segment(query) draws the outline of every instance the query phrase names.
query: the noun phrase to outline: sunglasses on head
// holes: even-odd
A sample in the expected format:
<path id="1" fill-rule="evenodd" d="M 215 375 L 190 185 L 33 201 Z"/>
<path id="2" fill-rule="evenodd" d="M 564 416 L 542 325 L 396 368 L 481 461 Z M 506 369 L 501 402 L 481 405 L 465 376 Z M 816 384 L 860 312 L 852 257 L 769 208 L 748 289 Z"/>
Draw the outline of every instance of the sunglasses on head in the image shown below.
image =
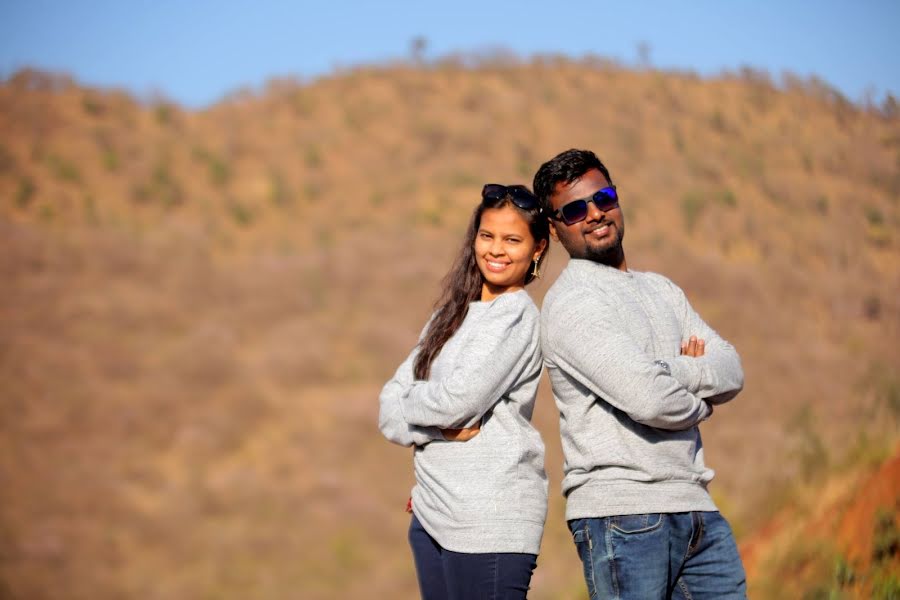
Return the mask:
<path id="1" fill-rule="evenodd" d="M 482 200 L 500 200 L 508 196 L 517 207 L 526 210 L 531 210 L 539 207 L 539 202 L 535 195 L 522 185 L 512 185 L 508 186 L 493 183 L 484 185 L 482 192 Z"/>
<path id="2" fill-rule="evenodd" d="M 575 200 L 564 205 L 550 215 L 555 219 L 563 221 L 567 225 L 571 225 L 582 221 L 587 217 L 588 209 L 588 203 L 592 201 L 601 212 L 607 212 L 619 206 L 619 200 L 617 195 L 616 186 L 612 185 L 601 189 L 587 198 Z"/>

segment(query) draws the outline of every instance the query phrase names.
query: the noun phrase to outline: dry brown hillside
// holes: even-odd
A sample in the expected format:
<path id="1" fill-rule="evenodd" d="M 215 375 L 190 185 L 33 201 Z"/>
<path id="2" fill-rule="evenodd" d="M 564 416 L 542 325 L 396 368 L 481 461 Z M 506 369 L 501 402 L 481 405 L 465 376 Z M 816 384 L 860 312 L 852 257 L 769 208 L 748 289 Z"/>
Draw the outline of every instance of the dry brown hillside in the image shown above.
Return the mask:
<path id="1" fill-rule="evenodd" d="M 88 89 L 62 76 L 23 70 L 0 86 L 0 598 L 412 598 L 416 591 L 402 509 L 412 481 L 409 451 L 387 444 L 376 430 L 377 392 L 415 342 L 483 182 L 529 182 L 540 162 L 569 147 L 593 148 L 609 166 L 624 199 L 629 267 L 663 272 L 683 287 L 701 315 L 741 351 L 747 389 L 703 426 L 707 460 L 717 471 L 712 493 L 744 538 L 797 498 L 793 489 L 885 459 L 897 438 L 900 405 L 900 119 L 894 113 L 859 108 L 817 81 L 792 80 L 780 88 L 753 70 L 706 81 L 686 74 L 626 70 L 603 61 L 542 58 L 525 65 L 506 59 L 358 68 L 310 82 L 274 81 L 262 93 L 239 93 L 207 110 L 192 112 L 164 100 L 140 102 L 123 92 Z M 564 527 L 557 414 L 545 380 L 535 418 L 546 442 L 552 493 L 549 522 L 531 596 L 538 599 L 583 597 L 580 567 Z M 531 290 L 538 303 L 564 262 L 562 248 L 553 247 L 548 275 Z"/>

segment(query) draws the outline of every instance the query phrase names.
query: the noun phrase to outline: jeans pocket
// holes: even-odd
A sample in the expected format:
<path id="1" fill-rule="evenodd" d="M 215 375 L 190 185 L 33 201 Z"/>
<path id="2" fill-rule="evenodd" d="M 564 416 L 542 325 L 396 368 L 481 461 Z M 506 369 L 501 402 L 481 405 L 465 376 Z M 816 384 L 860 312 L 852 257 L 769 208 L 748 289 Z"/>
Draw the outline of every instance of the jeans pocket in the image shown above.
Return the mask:
<path id="1" fill-rule="evenodd" d="M 577 552 L 583 566 L 583 572 L 588 592 L 590 598 L 596 598 L 596 585 L 595 583 L 593 542 L 587 519 L 575 519 L 568 523 Z"/>
<path id="2" fill-rule="evenodd" d="M 647 514 L 623 515 L 609 517 L 609 525 L 611 529 L 619 533 L 631 535 L 650 532 L 660 528 L 663 522 L 663 513 L 645 513 Z"/>

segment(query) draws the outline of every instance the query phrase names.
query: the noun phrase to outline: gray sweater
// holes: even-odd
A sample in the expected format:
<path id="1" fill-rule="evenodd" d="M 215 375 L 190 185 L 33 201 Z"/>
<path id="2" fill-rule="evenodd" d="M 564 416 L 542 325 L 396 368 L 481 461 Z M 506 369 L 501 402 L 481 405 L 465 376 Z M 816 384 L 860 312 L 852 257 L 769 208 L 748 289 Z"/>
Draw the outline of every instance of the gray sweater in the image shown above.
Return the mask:
<path id="1" fill-rule="evenodd" d="M 531 421 L 542 363 L 540 349 L 539 312 L 525 290 L 503 294 L 492 301 L 470 303 L 466 318 L 432 363 L 428 381 L 415 381 L 412 368 L 419 349 L 415 348 L 384 387 L 380 396 L 379 428 L 390 441 L 403 445 L 415 445 L 414 460 L 416 484 L 412 492 L 414 513 L 428 533 L 446 550 L 468 553 L 510 552 L 538 554 L 547 510 L 547 481 L 543 466 L 545 446 Z M 445 441 L 438 429 L 468 427 L 481 421 L 480 434 L 466 442 Z"/>
<path id="2" fill-rule="evenodd" d="M 542 347 L 560 417 L 560 428 L 565 459 L 563 491 L 567 498 L 566 519 L 658 512 L 662 513 L 717 510 L 706 488 L 715 473 L 706 467 L 698 424 L 712 415 L 711 405 L 727 402 L 742 389 L 743 375 L 738 353 L 697 315 L 678 286 L 659 274 L 629 271 L 625 272 L 590 261 L 573 258 L 546 295 L 542 310 Z M 679 355 L 681 342 L 693 335 L 706 341 L 705 355 L 698 358 Z"/>

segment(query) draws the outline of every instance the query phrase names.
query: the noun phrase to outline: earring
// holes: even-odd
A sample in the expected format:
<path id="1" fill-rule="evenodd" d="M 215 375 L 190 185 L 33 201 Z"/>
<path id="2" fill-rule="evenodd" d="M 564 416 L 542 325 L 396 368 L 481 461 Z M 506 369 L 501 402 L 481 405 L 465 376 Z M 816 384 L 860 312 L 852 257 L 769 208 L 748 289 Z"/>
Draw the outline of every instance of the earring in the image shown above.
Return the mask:
<path id="1" fill-rule="evenodd" d="M 541 275 L 538 270 L 539 262 L 538 264 L 538 259 L 534 259 L 534 264 L 533 269 L 531 275 L 535 278 L 541 278 Z"/>

